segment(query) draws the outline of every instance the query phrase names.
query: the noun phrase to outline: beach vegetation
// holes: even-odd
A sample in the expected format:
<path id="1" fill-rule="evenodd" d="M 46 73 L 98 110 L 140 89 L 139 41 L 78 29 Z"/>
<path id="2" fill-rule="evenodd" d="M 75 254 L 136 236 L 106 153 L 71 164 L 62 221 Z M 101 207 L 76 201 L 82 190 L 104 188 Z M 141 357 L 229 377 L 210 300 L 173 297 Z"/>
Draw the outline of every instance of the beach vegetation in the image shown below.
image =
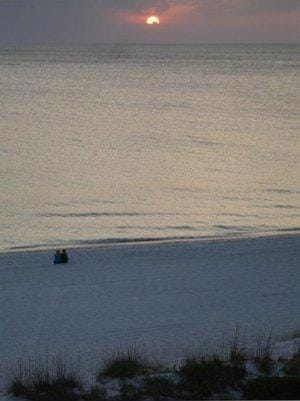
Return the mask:
<path id="1" fill-rule="evenodd" d="M 263 335 L 258 338 L 257 337 L 256 348 L 256 352 L 254 358 L 254 362 L 259 372 L 264 375 L 271 375 L 273 372 L 275 364 L 275 362 L 272 357 L 272 333 L 267 334 L 269 335 Z"/>
<path id="2" fill-rule="evenodd" d="M 284 360 L 283 367 L 283 371 L 286 375 L 291 376 L 295 376 L 300 377 L 300 350 L 297 351 L 297 352 L 292 358 L 285 361 Z"/>
<path id="3" fill-rule="evenodd" d="M 80 380 L 74 372 L 68 371 L 66 365 L 62 359 L 57 359 L 56 361 L 45 365 L 35 360 L 33 361 L 20 361 L 17 373 L 12 379 L 9 385 L 9 392 L 17 396 L 21 396 L 33 401 L 78 401 L 78 397 L 77 390 L 81 389 L 82 385 Z"/>
<path id="4" fill-rule="evenodd" d="M 245 348 L 245 339 L 242 339 L 241 330 L 240 326 L 238 325 L 237 325 L 233 336 L 230 342 L 230 353 L 229 357 L 230 361 L 233 366 L 244 367 L 247 359 L 247 354 Z"/>
<path id="5" fill-rule="evenodd" d="M 266 356 L 264 357 L 255 357 L 254 362 L 255 360 L 255 364 L 259 372 L 264 375 L 271 375 L 273 372 L 275 364 L 275 361 L 271 358 Z"/>
<path id="6" fill-rule="evenodd" d="M 174 397 L 177 393 L 176 385 L 175 385 L 174 381 L 169 378 L 170 377 L 160 376 L 150 376 L 152 377 L 147 377 L 144 379 L 143 386 L 143 391 L 146 396 L 148 396 L 152 397 L 154 401 L 160 400 L 161 397 Z"/>
<path id="7" fill-rule="evenodd" d="M 26 384 L 20 377 L 16 376 L 11 380 L 11 381 L 8 387 L 8 392 L 16 396 L 17 397 L 25 396 L 29 395 L 30 389 L 27 382 Z"/>
<path id="8" fill-rule="evenodd" d="M 255 350 L 245 352 L 246 348 L 236 338 L 225 351 L 223 347 L 220 352 L 209 357 L 207 351 L 192 355 L 172 365 L 155 363 L 136 351 L 131 349 L 117 353 L 103 361 L 101 369 L 97 372 L 95 377 L 99 382 L 94 385 L 84 383 L 74 369 L 67 368 L 66 364 L 62 358 L 53 359 L 49 364 L 49 355 L 42 364 L 36 359 L 21 362 L 9 385 L 9 393 L 33 401 L 144 401 L 181 400 L 238 399 L 298 399 L 300 394 L 299 385 L 300 354 L 299 350 L 291 358 L 275 360 L 271 351 L 270 340 L 263 342 L 259 341 Z"/>
<path id="9" fill-rule="evenodd" d="M 247 400 L 298 400 L 300 395 L 300 378 L 294 377 L 276 377 L 261 377 L 253 379 L 247 382 L 244 389 L 243 398 Z"/>
<path id="10" fill-rule="evenodd" d="M 224 390 L 228 388 L 234 388 L 239 386 L 245 378 L 246 370 L 244 366 L 238 366 L 229 362 L 221 360 L 218 356 L 215 356 L 210 359 L 187 359 L 180 369 L 181 384 L 192 390 L 198 391 L 200 385 L 202 390 L 204 387 L 207 391 L 207 396 L 209 392 Z"/>
<path id="11" fill-rule="evenodd" d="M 71 375 L 58 377 L 46 376 L 42 373 L 33 374 L 33 376 L 24 382 L 20 377 L 13 378 L 9 386 L 9 392 L 17 396 L 22 396 L 33 401 L 77 401 L 79 398 L 75 390 L 80 388 L 80 382 L 76 376 Z"/>
<path id="12" fill-rule="evenodd" d="M 152 371 L 153 367 L 149 364 L 148 364 L 144 358 L 142 358 L 138 352 L 133 350 L 128 350 L 124 353 L 120 352 L 111 358 L 106 360 L 103 367 L 98 373 L 97 377 L 99 381 L 104 378 L 121 379 L 130 379 L 136 376 L 144 375 Z"/>

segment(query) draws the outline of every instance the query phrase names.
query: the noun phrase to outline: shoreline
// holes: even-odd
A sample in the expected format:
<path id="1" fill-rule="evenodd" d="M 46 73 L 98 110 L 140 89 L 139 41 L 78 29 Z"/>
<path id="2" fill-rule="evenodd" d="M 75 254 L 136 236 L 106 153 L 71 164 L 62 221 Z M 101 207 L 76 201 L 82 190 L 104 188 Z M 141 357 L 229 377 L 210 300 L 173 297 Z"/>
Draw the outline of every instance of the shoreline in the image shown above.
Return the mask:
<path id="1" fill-rule="evenodd" d="M 58 248 L 63 248 L 67 250 L 94 249 L 108 249 L 121 248 L 129 246 L 138 246 L 167 245 L 193 243 L 210 243 L 263 238 L 297 237 L 300 236 L 300 228 L 292 228 L 285 230 L 264 231 L 241 233 L 234 233 L 222 235 L 199 236 L 177 237 L 167 237 L 131 238 L 112 238 L 97 240 L 92 240 L 82 241 L 82 243 L 72 244 L 37 245 L 25 246 L 18 246 L 1 250 L 0 251 L 0 256 L 5 254 L 40 253 L 52 251 Z"/>

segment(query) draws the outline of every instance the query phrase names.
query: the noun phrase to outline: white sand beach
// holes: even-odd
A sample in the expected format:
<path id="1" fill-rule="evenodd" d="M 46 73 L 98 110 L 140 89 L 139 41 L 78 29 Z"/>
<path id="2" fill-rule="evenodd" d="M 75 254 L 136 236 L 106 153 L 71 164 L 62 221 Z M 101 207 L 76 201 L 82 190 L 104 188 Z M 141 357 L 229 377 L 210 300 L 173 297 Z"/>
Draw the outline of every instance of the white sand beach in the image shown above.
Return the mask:
<path id="1" fill-rule="evenodd" d="M 53 251 L 38 251 L 0 254 L 1 339 L 0 343 L 1 365 L 1 385 L 3 390 L 14 366 L 20 358 L 62 352 L 85 369 L 88 365 L 92 371 L 101 357 L 113 350 L 134 346 L 166 361 L 176 360 L 189 351 L 194 351 L 206 344 L 217 343 L 223 335 L 232 332 L 237 324 L 244 329 L 248 337 L 254 341 L 258 333 L 271 330 L 275 338 L 287 337 L 299 329 L 300 323 L 299 271 L 300 251 L 300 235 L 292 235 L 188 241 L 184 242 L 126 244 L 68 250 L 70 258 L 69 265 L 53 265 Z"/>

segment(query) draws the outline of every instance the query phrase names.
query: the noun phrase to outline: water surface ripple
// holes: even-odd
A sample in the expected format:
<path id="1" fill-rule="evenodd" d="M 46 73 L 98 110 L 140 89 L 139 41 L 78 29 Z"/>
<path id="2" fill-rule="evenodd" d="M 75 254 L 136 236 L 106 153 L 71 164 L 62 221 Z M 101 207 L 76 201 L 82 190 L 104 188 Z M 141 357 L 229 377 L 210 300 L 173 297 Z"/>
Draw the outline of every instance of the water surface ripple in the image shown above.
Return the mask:
<path id="1" fill-rule="evenodd" d="M 293 230 L 300 226 L 299 216 L 298 127 L 299 82 L 297 78 L 299 69 L 298 47 L 294 45 L 280 45 L 106 46 L 100 46 L 77 48 L 34 47 L 14 48 L 0 48 L 0 118 L 1 160 L 0 165 L 1 229 L 0 250 L 24 246 L 90 243 L 98 241 L 133 239 L 168 238 Z"/>

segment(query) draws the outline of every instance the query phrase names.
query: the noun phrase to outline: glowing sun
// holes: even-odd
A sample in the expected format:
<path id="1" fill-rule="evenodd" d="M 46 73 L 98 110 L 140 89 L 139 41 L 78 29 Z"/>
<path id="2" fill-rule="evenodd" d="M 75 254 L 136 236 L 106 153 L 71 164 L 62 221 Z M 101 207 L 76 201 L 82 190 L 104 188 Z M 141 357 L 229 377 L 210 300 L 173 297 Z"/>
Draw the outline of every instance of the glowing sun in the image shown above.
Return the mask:
<path id="1" fill-rule="evenodd" d="M 147 18 L 147 24 L 151 25 L 155 24 L 159 24 L 160 22 L 159 18 L 155 16 L 151 16 Z"/>

